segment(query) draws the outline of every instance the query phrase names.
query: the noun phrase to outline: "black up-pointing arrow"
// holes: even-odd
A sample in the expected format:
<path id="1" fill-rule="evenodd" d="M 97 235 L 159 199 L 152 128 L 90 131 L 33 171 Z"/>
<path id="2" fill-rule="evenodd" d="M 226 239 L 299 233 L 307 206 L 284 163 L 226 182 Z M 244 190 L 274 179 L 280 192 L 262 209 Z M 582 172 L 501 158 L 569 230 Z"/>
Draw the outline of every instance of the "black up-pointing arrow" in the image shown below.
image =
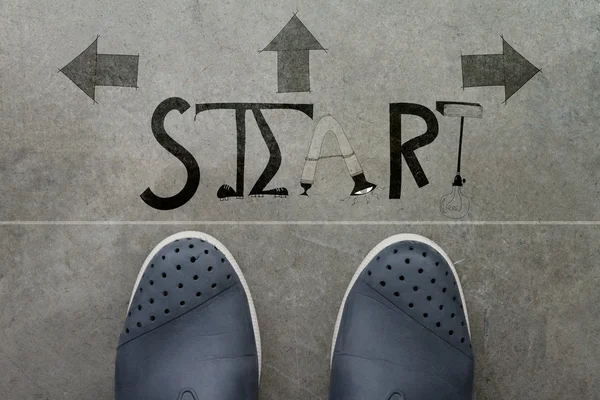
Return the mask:
<path id="1" fill-rule="evenodd" d="M 502 37 L 503 43 L 503 54 L 469 55 L 461 56 L 463 81 L 463 87 L 504 86 L 505 90 L 505 101 L 507 100 L 535 75 L 541 70 L 532 64 L 513 48 Z"/>
<path id="2" fill-rule="evenodd" d="M 59 71 L 65 75 L 95 102 L 95 90 L 96 86 L 137 87 L 139 55 L 124 55 L 102 54 L 97 54 L 97 47 L 98 38 L 85 50 L 67 65 Z"/>
<path id="3" fill-rule="evenodd" d="M 325 50 L 322 46 L 295 14 L 278 34 L 263 51 L 276 51 L 278 60 L 278 93 L 297 92 L 310 92 L 310 86 L 309 50 Z"/>

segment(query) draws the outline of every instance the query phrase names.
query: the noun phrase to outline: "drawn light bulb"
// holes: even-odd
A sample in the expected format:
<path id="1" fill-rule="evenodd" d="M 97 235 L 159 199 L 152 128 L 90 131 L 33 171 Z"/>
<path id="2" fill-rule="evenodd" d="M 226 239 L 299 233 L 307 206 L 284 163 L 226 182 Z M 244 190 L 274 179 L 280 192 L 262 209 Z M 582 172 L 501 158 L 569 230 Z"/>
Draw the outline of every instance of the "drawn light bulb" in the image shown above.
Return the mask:
<path id="1" fill-rule="evenodd" d="M 458 172 L 454 179 L 451 192 L 443 196 L 440 201 L 440 212 L 447 217 L 454 219 L 461 219 L 468 213 L 470 206 L 470 198 L 462 192 L 463 184 L 467 181 L 462 179 Z"/>
<path id="2" fill-rule="evenodd" d="M 444 195 L 440 200 L 440 210 L 442 214 L 449 218 L 456 219 L 460 219 L 466 216 L 470 207 L 470 198 L 463 193 L 463 184 L 467 181 L 461 177 L 461 163 L 464 123 L 465 117 L 474 118 L 482 118 L 483 110 L 481 105 L 477 103 L 451 102 L 442 101 L 436 103 L 436 108 L 442 115 L 450 117 L 460 117 L 460 129 L 457 166 L 456 173 L 452 186 L 452 191 Z"/>

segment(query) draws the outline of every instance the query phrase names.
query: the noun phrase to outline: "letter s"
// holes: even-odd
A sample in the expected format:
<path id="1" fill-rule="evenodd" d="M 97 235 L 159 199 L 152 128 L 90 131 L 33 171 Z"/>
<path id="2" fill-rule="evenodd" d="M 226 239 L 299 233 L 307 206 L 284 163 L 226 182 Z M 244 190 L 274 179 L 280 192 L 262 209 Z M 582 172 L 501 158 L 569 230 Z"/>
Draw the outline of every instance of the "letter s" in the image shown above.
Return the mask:
<path id="1" fill-rule="evenodd" d="M 173 97 L 165 100 L 158 105 L 154 112 L 151 122 L 152 131 L 158 143 L 183 163 L 186 168 L 187 174 L 187 180 L 182 190 L 172 197 L 160 197 L 154 194 L 150 188 L 147 188 L 140 196 L 145 203 L 154 208 L 161 210 L 170 210 L 175 209 L 183 205 L 193 197 L 199 185 L 200 179 L 200 172 L 199 167 L 194 157 L 187 150 L 168 135 L 164 127 L 164 120 L 168 113 L 173 110 L 177 110 L 182 114 L 190 108 L 190 104 L 178 97 Z"/>

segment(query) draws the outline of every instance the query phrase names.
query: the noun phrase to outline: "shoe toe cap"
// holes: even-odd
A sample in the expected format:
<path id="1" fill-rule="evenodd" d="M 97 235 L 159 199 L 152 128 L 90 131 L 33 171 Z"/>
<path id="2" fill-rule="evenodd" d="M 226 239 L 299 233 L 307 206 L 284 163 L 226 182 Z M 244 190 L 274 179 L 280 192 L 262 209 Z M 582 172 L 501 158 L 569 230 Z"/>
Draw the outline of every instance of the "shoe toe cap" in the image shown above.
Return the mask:
<path id="1" fill-rule="evenodd" d="M 136 286 L 119 341 L 119 346 L 147 332 L 170 322 L 183 314 L 208 301 L 239 282 L 240 279 L 228 258 L 213 244 L 198 238 L 182 238 L 169 243 L 160 249 L 150 261 Z"/>
<path id="2" fill-rule="evenodd" d="M 359 278 L 403 312 L 423 326 L 450 344 L 467 354 L 472 354 L 467 318 L 459 282 L 453 268 L 442 254 L 427 243 L 416 241 L 401 241 L 388 246 L 379 252 L 366 266 Z"/>

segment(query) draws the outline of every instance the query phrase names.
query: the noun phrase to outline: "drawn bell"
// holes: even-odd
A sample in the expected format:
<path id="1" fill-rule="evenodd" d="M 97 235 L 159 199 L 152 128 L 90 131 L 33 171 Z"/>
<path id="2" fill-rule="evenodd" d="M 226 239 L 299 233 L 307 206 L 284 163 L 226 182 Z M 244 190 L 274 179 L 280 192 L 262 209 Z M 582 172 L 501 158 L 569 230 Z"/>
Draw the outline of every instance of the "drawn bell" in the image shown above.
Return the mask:
<path id="1" fill-rule="evenodd" d="M 352 177 L 355 183 L 355 185 L 351 193 L 351 196 L 365 195 L 375 189 L 376 185 L 366 180 L 364 173 L 360 173 L 360 174 Z"/>

